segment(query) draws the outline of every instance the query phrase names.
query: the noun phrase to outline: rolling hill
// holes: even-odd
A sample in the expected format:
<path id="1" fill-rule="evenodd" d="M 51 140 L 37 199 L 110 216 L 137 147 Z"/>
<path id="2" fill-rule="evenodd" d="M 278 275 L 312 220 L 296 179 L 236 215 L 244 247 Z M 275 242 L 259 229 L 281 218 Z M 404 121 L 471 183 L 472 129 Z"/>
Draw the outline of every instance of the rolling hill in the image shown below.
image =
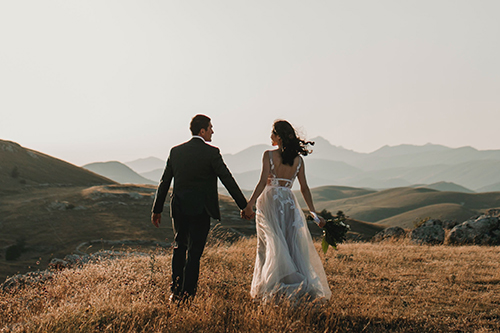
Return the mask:
<path id="1" fill-rule="evenodd" d="M 326 209 L 333 212 L 340 210 L 352 218 L 374 223 L 412 227 L 415 219 L 429 217 L 456 220 L 460 222 L 469 217 L 480 213 L 490 208 L 500 208 L 500 192 L 484 193 L 443 192 L 424 188 L 395 188 L 357 196 L 339 199 L 333 198 L 319 201 L 315 204 L 317 210 Z"/>
<path id="2" fill-rule="evenodd" d="M 496 192 L 500 191 L 500 182 L 496 183 L 482 187 L 477 190 L 479 192 Z"/>
<path id="3" fill-rule="evenodd" d="M 138 159 L 136 160 L 123 163 L 139 174 L 149 172 L 156 169 L 163 169 L 165 166 L 165 160 L 162 160 L 156 157 L 150 157 L 146 158 Z"/>
<path id="4" fill-rule="evenodd" d="M 89 186 L 101 184 L 111 184 L 115 182 L 110 179 L 102 176 L 69 163 L 42 153 L 29 149 L 23 147 L 16 143 L 8 141 L 0 140 L 0 194 L 10 194 L 25 191 L 30 188 L 44 186 Z"/>
<path id="5" fill-rule="evenodd" d="M 399 226 L 399 227 L 412 229 L 415 225 L 419 221 L 428 217 L 441 219 L 442 220 L 454 220 L 462 222 L 479 213 L 477 210 L 469 209 L 458 204 L 450 203 L 443 203 L 441 204 L 429 205 L 414 209 L 388 218 L 377 221 L 377 223 L 389 226 Z"/>
<path id="6" fill-rule="evenodd" d="M 147 172 L 141 173 L 140 175 L 145 178 L 154 181 L 156 180 L 157 184 L 158 183 L 162 176 L 164 171 L 164 168 L 160 168 L 162 169 L 157 169 Z"/>
<path id="7" fill-rule="evenodd" d="M 321 187 L 312 188 L 311 191 L 314 203 L 318 203 L 322 202 L 335 200 L 348 198 L 357 197 L 373 193 L 376 193 L 376 191 L 367 189 L 350 187 L 340 186 L 323 186 Z M 306 204 L 302 197 L 301 191 L 293 191 L 301 207 L 306 208 Z M 332 213 L 336 213 L 336 211 L 332 211 Z"/>
<path id="8" fill-rule="evenodd" d="M 88 164 L 82 167 L 86 169 L 123 184 L 148 184 L 153 185 L 158 183 L 146 178 L 138 174 L 126 165 L 116 161 L 110 161 L 108 162 L 100 162 Z"/>
<path id="9" fill-rule="evenodd" d="M 430 189 L 432 189 L 440 191 L 457 192 L 470 193 L 475 193 L 475 192 L 465 187 L 455 184 L 451 182 L 438 182 L 433 184 L 410 186 L 413 187 L 422 187 Z"/>

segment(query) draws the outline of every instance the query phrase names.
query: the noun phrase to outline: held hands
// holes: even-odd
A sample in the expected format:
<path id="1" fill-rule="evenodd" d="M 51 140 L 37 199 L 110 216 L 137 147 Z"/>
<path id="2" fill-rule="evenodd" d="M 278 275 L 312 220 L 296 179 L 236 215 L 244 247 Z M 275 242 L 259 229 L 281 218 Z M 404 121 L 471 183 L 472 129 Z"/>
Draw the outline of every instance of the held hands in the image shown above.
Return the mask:
<path id="1" fill-rule="evenodd" d="M 156 227 L 159 228 L 161 221 L 161 213 L 153 213 L 151 217 L 152 224 Z"/>
<path id="2" fill-rule="evenodd" d="M 241 218 L 249 220 L 253 218 L 255 215 L 254 211 L 253 213 L 252 205 L 248 204 L 245 208 L 246 209 L 241 210 L 240 217 L 241 215 Z"/>

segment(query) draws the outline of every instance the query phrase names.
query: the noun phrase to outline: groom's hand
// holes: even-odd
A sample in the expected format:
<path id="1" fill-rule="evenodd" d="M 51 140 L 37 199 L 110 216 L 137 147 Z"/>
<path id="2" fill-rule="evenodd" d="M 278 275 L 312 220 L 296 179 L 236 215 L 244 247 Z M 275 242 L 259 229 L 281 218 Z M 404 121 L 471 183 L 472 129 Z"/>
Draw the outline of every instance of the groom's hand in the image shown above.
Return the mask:
<path id="1" fill-rule="evenodd" d="M 159 228 L 161 221 L 161 213 L 153 213 L 151 219 L 152 223 L 155 227 Z"/>
<path id="2" fill-rule="evenodd" d="M 247 205 L 245 209 L 241 210 L 241 218 L 247 219 L 248 220 L 252 219 L 255 215 L 251 206 L 249 205 Z"/>

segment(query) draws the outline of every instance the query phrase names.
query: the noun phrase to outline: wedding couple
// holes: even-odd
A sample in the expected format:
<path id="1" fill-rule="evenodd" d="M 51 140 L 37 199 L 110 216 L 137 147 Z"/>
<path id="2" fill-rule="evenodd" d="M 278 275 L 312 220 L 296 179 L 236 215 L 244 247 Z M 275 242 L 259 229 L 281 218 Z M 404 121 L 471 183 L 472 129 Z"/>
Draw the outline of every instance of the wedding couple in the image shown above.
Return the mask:
<path id="1" fill-rule="evenodd" d="M 220 220 L 217 186 L 219 178 L 240 209 L 242 218 L 250 219 L 255 216 L 257 232 L 257 254 L 250 293 L 252 297 L 266 301 L 282 297 L 316 299 L 329 299 L 331 294 L 323 267 L 310 235 L 305 217 L 291 189 L 296 177 L 299 181 L 302 194 L 311 214 L 321 228 L 326 222 L 315 213 L 312 197 L 306 179 L 303 159 L 300 155 L 308 155 L 307 145 L 312 143 L 299 139 L 294 129 L 288 122 L 281 120 L 274 122 L 271 136 L 272 144 L 279 148 L 264 152 L 261 176 L 249 201 L 245 198 L 224 162 L 218 148 L 210 145 L 213 130 L 210 118 L 204 115 L 197 115 L 191 120 L 190 129 L 193 136 L 191 140 L 172 148 L 168 157 L 165 170 L 158 186 L 152 212 L 152 223 L 159 228 L 164 203 L 173 177 L 174 181 L 170 207 L 175 241 L 172 260 L 172 301 L 192 298 L 196 293 L 201 259 L 210 227 L 210 218 Z M 252 211 L 255 204 L 256 212 Z"/>

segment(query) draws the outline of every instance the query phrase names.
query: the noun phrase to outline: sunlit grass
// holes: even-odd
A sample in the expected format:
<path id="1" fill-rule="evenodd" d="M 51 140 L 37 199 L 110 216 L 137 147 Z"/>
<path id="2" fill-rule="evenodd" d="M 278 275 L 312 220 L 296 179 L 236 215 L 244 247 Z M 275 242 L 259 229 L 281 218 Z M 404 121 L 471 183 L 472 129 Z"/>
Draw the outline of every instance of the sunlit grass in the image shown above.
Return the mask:
<path id="1" fill-rule="evenodd" d="M 123 259 L 106 260 L 77 269 L 67 269 L 56 274 L 52 280 L 7 291 L 0 294 L 0 332 L 7 332 L 238 332 L 343 332 L 347 331 L 386 332 L 459 332 L 491 332 L 500 330 L 500 248 L 473 246 L 461 247 L 412 245 L 405 241 L 393 243 L 350 243 L 340 245 L 338 251 L 329 250 L 327 255 L 321 255 L 332 291 L 332 298 L 327 304 L 262 304 L 251 299 L 249 293 L 253 270 L 256 239 L 252 238 L 231 244 L 215 243 L 208 246 L 203 257 L 198 295 L 190 305 L 176 305 L 169 302 L 170 263 L 171 257 L 170 251 L 155 251 L 150 257 L 132 255 Z"/>

